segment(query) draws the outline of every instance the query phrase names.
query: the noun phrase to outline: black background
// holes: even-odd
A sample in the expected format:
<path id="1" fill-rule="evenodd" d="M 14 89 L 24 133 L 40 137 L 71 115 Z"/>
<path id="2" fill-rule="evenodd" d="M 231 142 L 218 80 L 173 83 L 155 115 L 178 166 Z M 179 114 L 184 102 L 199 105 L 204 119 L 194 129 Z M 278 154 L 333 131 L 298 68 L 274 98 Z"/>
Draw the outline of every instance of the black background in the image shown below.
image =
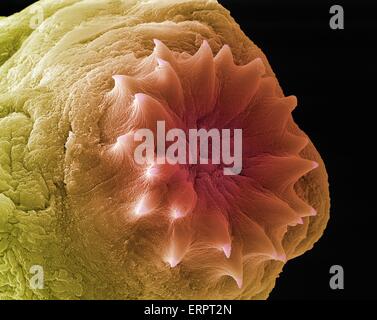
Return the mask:
<path id="1" fill-rule="evenodd" d="M 231 11 L 232 15 L 244 31 L 265 53 L 286 95 L 294 94 L 298 97 L 299 105 L 294 112 L 294 118 L 301 128 L 309 135 L 324 159 L 329 174 L 331 198 L 331 218 L 324 235 L 311 251 L 287 263 L 271 295 L 271 300 L 284 299 L 368 299 L 377 297 L 375 292 L 377 281 L 375 270 L 377 252 L 374 237 L 376 207 L 373 195 L 373 189 L 361 179 L 372 180 L 373 144 L 365 146 L 367 138 L 373 137 L 373 110 L 376 106 L 373 88 L 376 76 L 376 53 L 377 31 L 376 24 L 377 6 L 371 1 L 296 1 L 260 0 L 256 1 L 222 0 L 222 4 Z M 329 286 L 329 268 L 335 264 L 343 266 L 345 273 L 345 290 L 331 290 Z M 345 12 L 345 30 L 333 30 L 329 28 L 330 5 L 341 4 Z M 0 15 L 7 15 L 20 10 L 34 1 L 13 0 L 0 2 Z"/>

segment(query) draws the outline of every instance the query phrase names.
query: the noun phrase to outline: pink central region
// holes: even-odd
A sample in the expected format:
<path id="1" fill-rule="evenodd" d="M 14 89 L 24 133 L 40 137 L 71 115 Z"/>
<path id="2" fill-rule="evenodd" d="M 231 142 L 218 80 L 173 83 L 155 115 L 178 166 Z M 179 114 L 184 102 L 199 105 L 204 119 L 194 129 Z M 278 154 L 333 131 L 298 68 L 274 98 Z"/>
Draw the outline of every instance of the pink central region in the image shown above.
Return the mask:
<path id="1" fill-rule="evenodd" d="M 312 216 L 316 212 L 295 193 L 294 184 L 304 175 L 318 165 L 301 157 L 300 153 L 308 142 L 306 137 L 293 134 L 287 128 L 297 102 L 295 97 L 282 97 L 278 92 L 276 78 L 264 76 L 265 70 L 262 60 L 258 58 L 243 66 L 236 65 L 229 47 L 225 46 L 214 56 L 206 41 L 194 56 L 171 52 L 162 42 L 155 41 L 156 47 L 149 62 L 153 71 L 139 79 L 126 76 L 114 76 L 115 86 L 109 95 L 113 112 L 117 116 L 107 120 L 107 128 L 121 128 L 122 136 L 109 138 L 118 141 L 111 146 L 112 153 L 140 187 L 130 216 L 136 220 L 159 212 L 170 221 L 162 257 L 172 268 L 183 262 L 193 268 L 206 266 L 218 276 L 231 276 L 238 286 L 242 286 L 244 262 L 253 259 L 286 260 L 282 243 L 287 227 L 302 223 L 302 217 Z M 195 146 L 190 148 L 190 128 L 208 132 L 216 130 L 215 137 L 208 138 L 206 163 L 197 157 L 190 158 L 190 152 L 201 154 L 199 137 Z M 159 161 L 163 158 L 170 160 L 179 158 L 178 140 L 182 146 L 181 152 L 182 162 Z M 148 161 L 135 164 L 134 158 L 135 150 Z M 154 145 L 150 153 L 143 145 L 147 140 Z M 136 144 L 132 137 L 136 132 L 140 139 Z M 164 122 L 164 130 L 161 134 L 158 124 Z M 169 150 L 173 150 L 168 158 Z M 224 141 L 229 143 L 224 147 Z"/>

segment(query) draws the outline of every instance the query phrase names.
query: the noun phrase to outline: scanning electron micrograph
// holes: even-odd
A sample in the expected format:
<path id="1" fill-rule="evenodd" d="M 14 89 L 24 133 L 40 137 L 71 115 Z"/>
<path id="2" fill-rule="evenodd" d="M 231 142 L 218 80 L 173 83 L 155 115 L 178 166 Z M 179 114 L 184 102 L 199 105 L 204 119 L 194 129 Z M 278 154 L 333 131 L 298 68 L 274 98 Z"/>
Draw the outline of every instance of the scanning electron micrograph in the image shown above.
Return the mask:
<path id="1" fill-rule="evenodd" d="M 16 14 L 0 18 L 0 299 L 267 299 L 286 263 L 313 248 L 325 230 L 329 217 L 330 206 L 329 185 L 325 165 L 310 139 L 294 121 L 293 110 L 306 107 L 297 97 L 284 93 L 266 55 L 242 30 L 230 12 L 215 0 L 59 0 L 41 0 Z"/>

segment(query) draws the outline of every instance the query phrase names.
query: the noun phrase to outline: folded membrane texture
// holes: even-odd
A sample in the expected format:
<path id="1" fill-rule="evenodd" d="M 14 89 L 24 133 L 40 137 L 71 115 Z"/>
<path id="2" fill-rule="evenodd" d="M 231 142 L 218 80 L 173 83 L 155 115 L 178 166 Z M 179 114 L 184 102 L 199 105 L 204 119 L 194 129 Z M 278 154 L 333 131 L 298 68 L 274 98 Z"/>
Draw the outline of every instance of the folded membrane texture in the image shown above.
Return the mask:
<path id="1" fill-rule="evenodd" d="M 240 29 L 227 10 L 214 1 L 84 1 L 38 1 L 30 8 L 42 8 L 45 20 L 34 30 L 29 23 L 34 10 L 28 9 L 0 21 L 0 297 L 4 299 L 23 298 L 44 299 L 117 298 L 121 299 L 186 298 L 262 299 L 268 296 L 286 260 L 301 254 L 312 247 L 322 234 L 328 220 L 329 200 L 326 170 L 318 153 L 305 134 L 294 124 L 291 114 L 296 102 L 282 92 L 264 54 Z M 124 158 L 110 153 L 109 149 L 129 127 L 131 118 L 144 126 L 160 102 L 162 115 L 176 125 L 190 124 L 192 114 L 218 128 L 228 123 L 246 128 L 250 149 L 246 148 L 245 176 L 252 177 L 253 183 L 240 177 L 218 183 L 205 176 L 195 185 L 185 172 L 176 173 L 176 168 L 163 168 L 165 181 L 145 194 L 148 204 L 157 212 L 143 219 L 128 218 L 138 198 L 150 185 L 143 182 L 141 173 Z M 129 108 L 138 93 L 147 94 L 154 107 L 139 119 L 130 117 Z M 45 290 L 30 289 L 30 268 L 39 264 L 45 269 Z M 165 218 L 166 206 L 177 203 L 181 218 L 172 223 L 170 218 Z M 267 127 L 284 134 L 284 139 L 275 145 Z M 183 190 L 188 199 L 182 200 L 176 190 Z M 243 114 L 253 98 L 251 111 Z M 216 105 L 216 93 L 221 97 L 221 103 Z M 233 89 L 236 85 L 240 88 L 238 97 Z M 263 66 L 263 75 L 258 73 L 258 65 Z M 195 210 L 201 214 L 181 214 Z M 234 116 L 244 114 L 242 121 Z"/>

